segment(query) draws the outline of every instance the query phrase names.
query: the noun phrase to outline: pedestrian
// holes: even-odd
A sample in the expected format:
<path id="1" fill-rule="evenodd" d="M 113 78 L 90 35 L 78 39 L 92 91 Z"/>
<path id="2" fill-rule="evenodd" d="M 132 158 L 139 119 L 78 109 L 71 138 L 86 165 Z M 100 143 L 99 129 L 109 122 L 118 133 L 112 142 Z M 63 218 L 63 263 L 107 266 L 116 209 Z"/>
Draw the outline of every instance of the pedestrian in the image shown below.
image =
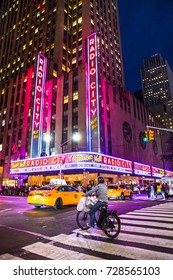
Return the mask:
<path id="1" fill-rule="evenodd" d="M 154 187 L 154 194 L 157 199 L 157 184 L 155 182 Z"/>
<path id="2" fill-rule="evenodd" d="M 161 193 L 163 198 L 164 201 L 166 197 L 166 195 L 165 186 L 163 182 L 161 189 Z"/>
<path id="3" fill-rule="evenodd" d="M 152 199 L 156 198 L 155 195 L 155 189 L 153 183 L 151 186 L 150 195 L 151 200 Z"/>

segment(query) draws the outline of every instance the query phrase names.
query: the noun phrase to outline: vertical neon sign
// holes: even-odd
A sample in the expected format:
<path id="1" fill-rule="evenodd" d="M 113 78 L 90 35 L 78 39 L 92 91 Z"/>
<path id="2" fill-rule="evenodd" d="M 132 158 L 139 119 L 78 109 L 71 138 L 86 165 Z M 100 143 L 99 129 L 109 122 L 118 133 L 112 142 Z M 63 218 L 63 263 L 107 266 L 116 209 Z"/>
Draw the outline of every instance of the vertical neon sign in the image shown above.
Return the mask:
<path id="1" fill-rule="evenodd" d="M 31 138 L 31 153 L 30 153 L 32 158 L 40 156 L 42 144 L 42 139 L 43 119 L 43 107 L 44 91 L 46 75 L 47 60 L 43 55 L 39 54 L 38 53 L 37 64 L 36 74 L 35 85 L 34 106 L 33 117 L 32 129 Z"/>
<path id="2" fill-rule="evenodd" d="M 101 152 L 100 147 L 100 125 L 99 110 L 100 112 L 99 105 L 99 83 L 98 64 L 98 60 L 99 38 L 96 32 L 87 37 L 86 41 L 87 43 L 87 72 L 86 77 L 87 75 L 87 83 L 86 85 L 88 94 L 86 96 L 87 100 L 86 104 L 88 105 L 87 110 L 87 117 L 88 115 L 87 124 L 87 134 L 88 150 L 91 151 L 97 152 Z"/>

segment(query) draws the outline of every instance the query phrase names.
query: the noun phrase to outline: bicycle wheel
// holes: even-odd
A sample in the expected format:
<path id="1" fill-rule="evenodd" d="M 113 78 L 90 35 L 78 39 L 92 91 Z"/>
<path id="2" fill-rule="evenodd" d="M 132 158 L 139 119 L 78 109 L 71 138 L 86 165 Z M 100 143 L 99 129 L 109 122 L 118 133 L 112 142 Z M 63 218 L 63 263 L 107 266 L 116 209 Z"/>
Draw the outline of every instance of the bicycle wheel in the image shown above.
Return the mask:
<path id="1" fill-rule="evenodd" d="M 90 222 L 90 217 L 89 212 L 82 211 L 78 211 L 76 216 L 76 220 L 78 227 L 84 230 L 86 230 L 90 227 L 86 226 L 88 225 L 86 224 Z"/>
<path id="2" fill-rule="evenodd" d="M 103 227 L 102 227 L 104 232 L 108 237 L 113 238 L 117 237 L 120 232 L 121 226 L 120 218 L 119 218 L 115 212 L 111 212 L 107 213 L 103 220 Z"/>

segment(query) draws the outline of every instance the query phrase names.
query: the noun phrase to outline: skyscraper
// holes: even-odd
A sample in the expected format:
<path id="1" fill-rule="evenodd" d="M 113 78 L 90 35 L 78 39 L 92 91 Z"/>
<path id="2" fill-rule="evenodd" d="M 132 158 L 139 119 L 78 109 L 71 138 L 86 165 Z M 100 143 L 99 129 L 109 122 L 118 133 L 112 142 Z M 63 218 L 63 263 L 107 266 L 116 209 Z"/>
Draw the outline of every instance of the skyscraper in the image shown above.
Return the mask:
<path id="1" fill-rule="evenodd" d="M 2 109 L 6 111 L 5 117 L 7 122 L 12 124 L 12 115 L 18 115 L 18 119 L 22 125 L 24 111 L 26 102 L 24 93 L 28 85 L 33 95 L 34 68 L 37 58 L 39 52 L 48 59 L 47 64 L 48 64 L 46 76 L 47 80 L 54 77 L 61 77 L 60 80 L 64 83 L 63 90 L 64 107 L 67 107 L 68 102 L 68 98 L 73 100 L 73 108 L 68 110 L 74 110 L 77 106 L 77 99 L 82 100 L 83 91 L 85 91 L 85 82 L 79 90 L 78 85 L 79 75 L 81 80 L 85 79 L 85 71 L 84 67 L 86 59 L 86 39 L 91 33 L 98 32 L 97 38 L 100 50 L 99 67 L 100 74 L 103 79 L 115 89 L 113 93 L 115 99 L 118 92 L 122 94 L 124 86 L 124 79 L 122 61 L 119 27 L 117 1 L 82 1 L 68 1 L 54 0 L 32 1 L 24 5 L 22 0 L 16 1 L 11 0 L 7 2 L 3 0 L 2 4 L 0 20 L 1 28 L 0 32 L 1 38 L 0 69 L 1 91 Z M 67 117 L 66 113 L 63 121 L 62 134 L 56 141 L 56 143 L 64 141 L 68 138 L 66 129 Z M 69 134 L 78 129 L 81 123 L 76 124 L 79 112 L 75 111 L 73 117 L 73 127 Z M 20 143 L 22 134 L 21 132 L 17 137 L 18 131 L 10 132 Z M 31 66 L 30 73 L 31 84 L 28 81 L 28 70 Z M 7 134 L 14 129 L 10 127 Z M 57 83 L 54 79 L 54 86 Z M 53 111 L 55 106 L 52 105 Z M 85 105 L 82 110 L 85 110 Z M 12 98 L 10 102 L 10 95 Z"/>
<path id="2" fill-rule="evenodd" d="M 117 0 L 102 1 L 98 0 L 43 0 L 27 1 L 24 6 L 22 0 L 13 0 L 7 1 L 3 0 L 0 15 L 0 43 L 1 47 L 0 54 L 0 134 L 0 149 L 4 163 L 3 177 L 9 178 L 10 160 L 30 158 L 36 158 L 41 156 L 80 151 L 94 152 L 129 159 L 133 158 L 140 162 L 145 161 L 140 149 L 146 149 L 141 137 L 142 131 L 150 121 L 149 115 L 144 107 L 129 93 L 125 91 L 120 35 Z M 148 164 L 152 157 L 150 153 L 154 153 L 152 163 L 157 162 L 160 146 L 147 147 L 150 152 L 146 152 L 146 163 Z M 82 140 L 78 143 L 72 140 L 68 141 L 76 131 L 82 135 Z M 50 142 L 45 142 L 46 135 L 50 136 Z"/>
<path id="3" fill-rule="evenodd" d="M 168 63 L 160 54 L 156 54 L 144 60 L 143 67 L 141 70 L 142 88 L 143 92 L 144 104 L 153 112 L 155 116 L 161 120 L 163 124 L 169 128 L 173 128 L 173 74 Z"/>

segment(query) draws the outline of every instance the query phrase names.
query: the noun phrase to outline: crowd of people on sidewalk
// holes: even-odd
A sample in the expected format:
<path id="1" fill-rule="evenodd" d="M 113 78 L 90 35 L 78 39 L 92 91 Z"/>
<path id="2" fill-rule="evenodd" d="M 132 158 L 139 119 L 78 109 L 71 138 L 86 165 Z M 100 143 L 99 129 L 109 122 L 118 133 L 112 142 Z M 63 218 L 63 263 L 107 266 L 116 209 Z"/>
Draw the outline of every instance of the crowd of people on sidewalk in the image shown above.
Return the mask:
<path id="1" fill-rule="evenodd" d="M 157 189 L 157 185 L 153 184 L 151 184 L 150 188 L 150 192 L 148 192 L 148 198 L 149 196 L 152 200 L 153 199 L 157 198 L 158 194 Z M 169 196 L 169 187 L 166 182 L 164 185 L 164 182 L 161 186 L 161 194 L 163 198 L 163 200 L 167 199 Z"/>
<path id="2" fill-rule="evenodd" d="M 19 196 L 28 196 L 29 192 L 33 190 L 39 189 L 39 186 L 36 185 L 32 186 L 28 186 L 23 185 L 19 187 L 20 186 L 2 186 L 4 185 L 0 186 L 0 195 Z M 152 199 L 156 199 L 158 195 L 157 186 L 156 184 L 150 184 L 152 185 L 148 186 L 147 191 L 148 198 Z M 91 190 L 93 186 L 92 184 L 88 184 L 87 186 L 84 186 L 84 184 L 80 184 L 74 185 L 76 184 L 70 184 L 77 189 L 81 192 L 81 191 L 85 193 Z M 168 192 L 169 194 L 169 187 L 167 183 L 163 183 L 161 187 L 161 192 L 158 194 L 161 194 L 164 200 L 168 198 L 169 197 Z"/>
<path id="3" fill-rule="evenodd" d="M 28 196 L 29 192 L 33 190 L 39 189 L 40 186 L 36 185 L 32 186 L 25 186 L 25 185 L 18 187 L 20 186 L 6 186 L 2 185 L 1 187 L 0 185 L 0 195 L 17 196 Z M 90 184 L 89 184 L 86 186 L 85 186 L 82 184 L 74 185 L 76 184 L 70 184 L 74 187 L 80 191 L 85 192 L 90 190 L 93 186 Z"/>
<path id="4" fill-rule="evenodd" d="M 16 196 L 28 196 L 29 193 L 31 189 L 31 187 L 27 186 L 24 185 L 19 187 L 20 186 L 6 186 L 2 185 L 0 188 L 0 193 L 1 195 Z"/>

